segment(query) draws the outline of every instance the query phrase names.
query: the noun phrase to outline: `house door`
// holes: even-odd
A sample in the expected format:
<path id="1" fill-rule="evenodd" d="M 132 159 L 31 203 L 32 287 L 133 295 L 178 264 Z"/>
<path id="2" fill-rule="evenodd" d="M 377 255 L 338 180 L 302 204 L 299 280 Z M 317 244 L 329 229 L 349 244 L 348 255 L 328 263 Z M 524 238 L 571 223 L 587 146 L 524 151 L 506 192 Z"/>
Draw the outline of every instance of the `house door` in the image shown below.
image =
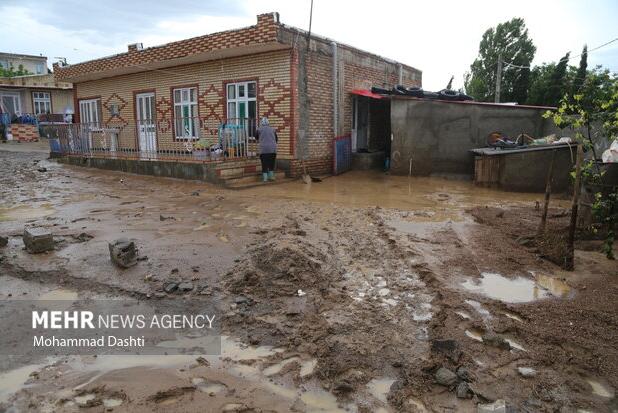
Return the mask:
<path id="1" fill-rule="evenodd" d="M 136 95 L 136 108 L 138 128 L 138 139 L 140 152 L 143 154 L 147 153 L 151 156 L 157 152 L 156 141 L 155 101 L 155 97 L 154 93 L 144 93 Z"/>
<path id="2" fill-rule="evenodd" d="M 79 101 L 80 119 L 80 131 L 81 129 L 80 138 L 81 151 L 88 151 L 93 147 L 92 136 L 92 132 L 101 129 L 100 120 L 100 99 L 87 99 Z"/>

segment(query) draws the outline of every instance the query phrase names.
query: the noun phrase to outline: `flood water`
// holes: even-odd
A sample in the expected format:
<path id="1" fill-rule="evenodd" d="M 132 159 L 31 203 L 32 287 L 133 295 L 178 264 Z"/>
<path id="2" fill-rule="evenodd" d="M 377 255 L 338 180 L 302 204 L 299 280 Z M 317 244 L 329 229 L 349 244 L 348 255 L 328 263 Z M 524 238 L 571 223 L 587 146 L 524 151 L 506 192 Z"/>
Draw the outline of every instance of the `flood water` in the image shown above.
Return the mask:
<path id="1" fill-rule="evenodd" d="M 540 299 L 554 296 L 562 298 L 567 296 L 571 290 L 569 286 L 561 280 L 544 275 L 537 274 L 534 280 L 523 277 L 508 278 L 496 273 L 483 272 L 480 279 L 469 279 L 461 284 L 467 290 L 481 294 L 493 299 L 509 303 L 520 303 L 534 301 Z"/>

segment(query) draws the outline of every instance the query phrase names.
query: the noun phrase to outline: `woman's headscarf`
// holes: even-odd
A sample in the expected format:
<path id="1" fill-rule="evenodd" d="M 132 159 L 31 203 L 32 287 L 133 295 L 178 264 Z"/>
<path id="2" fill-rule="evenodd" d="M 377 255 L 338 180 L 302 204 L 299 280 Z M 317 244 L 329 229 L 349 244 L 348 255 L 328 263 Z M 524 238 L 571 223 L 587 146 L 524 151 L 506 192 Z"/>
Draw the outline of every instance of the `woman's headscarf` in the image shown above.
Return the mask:
<path id="1" fill-rule="evenodd" d="M 269 126 L 269 121 L 267 117 L 263 117 L 261 120 L 261 126 Z"/>

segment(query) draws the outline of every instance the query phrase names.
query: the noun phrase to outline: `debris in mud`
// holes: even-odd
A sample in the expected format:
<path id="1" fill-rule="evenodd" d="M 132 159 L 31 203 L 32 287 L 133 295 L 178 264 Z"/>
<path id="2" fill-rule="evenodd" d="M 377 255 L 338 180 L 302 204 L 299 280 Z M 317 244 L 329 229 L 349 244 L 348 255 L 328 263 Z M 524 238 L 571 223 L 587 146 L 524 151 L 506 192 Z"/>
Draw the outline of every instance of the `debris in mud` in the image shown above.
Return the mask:
<path id="1" fill-rule="evenodd" d="M 90 234 L 83 232 L 77 235 L 71 235 L 72 238 L 77 242 L 86 242 L 94 238 L 94 236 Z"/>
<path id="2" fill-rule="evenodd" d="M 204 366 L 208 366 L 210 365 L 209 361 L 205 358 L 201 356 L 197 358 L 196 357 L 196 362 L 201 365 Z"/>
<path id="3" fill-rule="evenodd" d="M 128 268 L 137 264 L 137 250 L 133 241 L 129 241 L 127 238 L 122 238 L 108 244 L 109 249 L 110 257 L 113 263 L 122 268 Z"/>
<path id="4" fill-rule="evenodd" d="M 451 339 L 440 339 L 438 340 L 433 340 L 431 349 L 435 352 L 441 353 L 456 363 L 458 361 L 462 353 L 457 342 Z"/>
<path id="5" fill-rule="evenodd" d="M 512 407 L 508 405 L 504 400 L 500 399 L 490 404 L 479 404 L 477 407 L 477 413 L 514 413 L 516 410 Z"/>
<path id="6" fill-rule="evenodd" d="M 47 168 L 43 167 L 40 167 L 36 170 L 39 172 L 43 173 L 47 172 Z"/>
<path id="7" fill-rule="evenodd" d="M 536 370 L 530 367 L 518 367 L 517 369 L 519 374 L 524 377 L 528 378 L 529 377 L 535 377 L 537 374 Z"/>
<path id="8" fill-rule="evenodd" d="M 177 287 L 180 292 L 188 292 L 193 290 L 194 288 L 194 286 L 192 282 L 182 282 L 178 284 L 178 287 Z"/>
<path id="9" fill-rule="evenodd" d="M 149 396 L 147 400 L 152 402 L 159 403 L 178 397 L 182 396 L 187 393 L 193 392 L 197 389 L 193 386 L 184 386 L 182 387 L 176 387 L 163 391 L 159 391 L 153 395 Z"/>
<path id="10" fill-rule="evenodd" d="M 163 289 L 167 294 L 172 293 L 178 289 L 179 284 L 176 282 L 170 281 L 172 282 L 166 282 L 163 287 Z"/>
<path id="11" fill-rule="evenodd" d="M 511 344 L 503 337 L 499 335 L 492 332 L 487 332 L 482 335 L 482 342 L 489 346 L 494 347 L 505 350 L 511 350 Z"/>
<path id="12" fill-rule="evenodd" d="M 468 383 L 464 381 L 462 381 L 457 385 L 456 390 L 456 396 L 459 398 L 464 399 L 471 398 L 472 396 L 472 391 L 471 391 Z"/>
<path id="13" fill-rule="evenodd" d="M 434 376 L 435 379 L 438 384 L 449 387 L 453 385 L 457 382 L 458 378 L 456 374 L 450 370 L 444 367 L 440 367 L 436 372 Z"/>
<path id="14" fill-rule="evenodd" d="M 176 218 L 173 216 L 168 216 L 160 215 L 159 220 L 162 221 L 171 220 L 176 221 Z"/>
<path id="15" fill-rule="evenodd" d="M 2 236 L 0 236 L 0 247 L 6 247 L 4 246 L 8 245 L 8 237 Z"/>
<path id="16" fill-rule="evenodd" d="M 40 253 L 50 251 L 54 249 L 54 242 L 53 237 L 51 232 L 43 228 L 25 228 L 23 236 L 23 241 L 27 251 L 31 253 Z"/>

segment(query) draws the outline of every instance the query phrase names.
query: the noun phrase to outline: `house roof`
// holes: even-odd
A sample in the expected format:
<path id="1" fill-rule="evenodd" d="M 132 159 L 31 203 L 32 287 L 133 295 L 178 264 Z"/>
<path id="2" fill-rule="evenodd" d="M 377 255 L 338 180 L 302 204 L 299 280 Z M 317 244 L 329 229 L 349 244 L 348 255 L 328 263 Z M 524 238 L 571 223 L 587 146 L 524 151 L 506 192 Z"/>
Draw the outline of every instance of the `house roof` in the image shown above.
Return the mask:
<path id="1" fill-rule="evenodd" d="M 15 53 L 5 52 L 0 52 L 0 56 L 4 57 L 19 58 L 36 59 L 40 60 L 43 59 L 47 60 L 47 56 L 35 55 L 19 54 Z"/>
<path id="2" fill-rule="evenodd" d="M 169 43 L 158 46 L 141 49 L 141 44 L 130 45 L 127 52 L 71 65 L 62 66 L 54 64 L 55 79 L 75 83 L 126 74 L 159 69 L 187 64 L 238 56 L 292 48 L 292 44 L 280 36 L 279 30 L 301 33 L 305 31 L 280 24 L 278 12 L 257 15 L 257 24 L 252 26 L 205 35 Z M 361 52 L 367 55 L 377 57 L 392 64 L 396 62 L 344 45 L 339 45 L 346 48 Z M 312 34 L 310 38 L 325 41 L 329 40 Z M 416 70 L 409 66 L 401 65 L 406 68 Z"/>

